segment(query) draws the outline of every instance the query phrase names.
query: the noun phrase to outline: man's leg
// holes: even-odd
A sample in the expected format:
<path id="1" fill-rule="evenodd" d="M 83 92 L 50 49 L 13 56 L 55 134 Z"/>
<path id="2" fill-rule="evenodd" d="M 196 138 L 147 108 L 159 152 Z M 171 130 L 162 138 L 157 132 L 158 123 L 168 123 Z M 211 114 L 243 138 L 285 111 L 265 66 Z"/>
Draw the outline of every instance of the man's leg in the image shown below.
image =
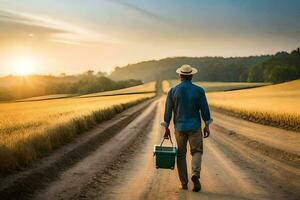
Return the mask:
<path id="1" fill-rule="evenodd" d="M 200 177 L 201 166 L 202 160 L 203 148 L 202 133 L 200 129 L 199 131 L 195 132 L 190 132 L 188 135 L 188 139 L 189 141 L 192 158 L 192 175 L 196 175 L 199 179 Z"/>
<path id="2" fill-rule="evenodd" d="M 179 132 L 175 131 L 175 134 L 178 147 L 177 163 L 177 167 L 180 180 L 183 186 L 188 184 L 188 177 L 186 159 L 186 147 L 188 138 L 185 132 Z"/>
<path id="3" fill-rule="evenodd" d="M 200 128 L 199 131 L 195 132 L 190 132 L 188 135 L 188 139 L 189 141 L 192 158 L 192 180 L 194 183 L 194 190 L 192 191 L 199 191 L 201 190 L 201 186 L 199 181 L 201 168 L 202 159 L 203 149 L 202 133 Z"/>

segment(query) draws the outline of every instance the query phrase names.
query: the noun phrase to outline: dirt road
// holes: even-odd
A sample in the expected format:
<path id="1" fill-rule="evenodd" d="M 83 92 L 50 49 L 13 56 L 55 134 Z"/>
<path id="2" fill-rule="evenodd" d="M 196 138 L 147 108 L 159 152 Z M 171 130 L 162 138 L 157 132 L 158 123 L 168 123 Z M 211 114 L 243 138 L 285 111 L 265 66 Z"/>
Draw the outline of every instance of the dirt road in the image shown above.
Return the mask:
<path id="1" fill-rule="evenodd" d="M 189 185 L 189 191 L 184 191 L 179 189 L 180 184 L 178 180 L 177 171 L 167 170 L 157 170 L 154 166 L 154 160 L 152 155 L 153 145 L 159 143 L 163 134 L 163 130 L 158 124 L 162 120 L 164 100 L 163 98 L 158 101 L 158 107 L 152 130 L 146 135 L 141 144 L 137 146 L 138 149 L 133 157 L 117 171 L 115 170 L 114 181 L 102 184 L 92 183 L 93 187 L 83 189 L 84 198 L 107 199 L 297 199 L 299 196 L 300 179 L 299 158 L 299 134 L 278 129 L 264 126 L 226 116 L 219 113 L 213 113 L 215 120 L 212 130 L 212 136 L 204 142 L 205 151 L 203 161 L 201 176 L 201 180 L 203 188 L 201 193 L 195 193 L 191 192 L 192 184 Z M 285 156 L 294 156 L 290 163 L 294 163 L 293 165 L 285 164 L 284 160 L 291 159 Z M 283 151 L 285 146 L 288 146 L 288 154 L 284 155 Z M 253 142 L 255 138 L 259 138 L 259 142 L 254 147 Z M 267 133 L 275 137 L 269 136 L 270 140 L 268 140 Z M 277 158 L 272 154 L 279 153 Z M 240 135 L 244 137 L 239 138 L 234 135 Z M 246 144 L 251 140 L 253 144 Z M 221 126 L 226 125 L 226 130 Z M 250 137 L 245 138 L 245 134 Z M 285 142 L 280 141 L 285 138 Z"/>
<path id="2" fill-rule="evenodd" d="M 105 156 L 115 154 L 108 151 L 111 141 L 101 147 L 92 155 L 82 161 L 76 166 L 66 172 L 54 183 L 36 196 L 37 199 L 45 198 L 52 199 L 67 199 L 71 198 L 82 199 L 295 199 L 299 198 L 300 177 L 299 160 L 299 134 L 256 124 L 213 112 L 215 121 L 212 127 L 212 136 L 204 141 L 204 155 L 201 176 L 202 190 L 199 194 L 191 192 L 192 184 L 189 184 L 189 191 L 184 191 L 179 188 L 180 184 L 176 170 L 158 170 L 154 168 L 153 145 L 159 143 L 164 130 L 158 125 L 163 116 L 164 97 L 154 102 L 145 112 L 154 112 L 153 106 L 157 105 L 154 119 L 149 128 L 143 126 L 143 136 L 138 138 L 131 146 L 125 149 L 117 163 L 101 171 L 101 163 L 106 162 Z M 143 117 L 138 118 L 131 124 L 140 124 Z M 89 169 L 90 163 L 96 163 L 95 168 Z M 89 177 L 87 181 L 83 181 L 85 177 Z M 123 136 L 120 140 L 126 140 Z"/>
<path id="3" fill-rule="evenodd" d="M 193 194 L 191 182 L 188 191 L 181 190 L 176 170 L 157 170 L 154 165 L 153 150 L 153 145 L 160 143 L 163 133 L 163 128 L 159 125 L 163 118 L 164 104 L 164 96 L 156 99 L 146 107 L 139 106 L 144 110 L 134 120 L 128 121 L 128 125 L 103 143 L 99 144 L 95 149 L 73 164 L 62 169 L 53 180 L 48 181 L 43 187 L 37 189 L 25 198 L 44 199 L 141 199 L 274 199 L 300 199 L 300 134 L 257 124 L 232 117 L 216 112 L 212 113 L 214 120 L 211 130 L 211 136 L 204 140 L 204 151 L 201 175 L 202 192 Z M 134 111 L 128 111 L 120 120 Z M 188 153 L 188 163 L 191 157 Z"/>

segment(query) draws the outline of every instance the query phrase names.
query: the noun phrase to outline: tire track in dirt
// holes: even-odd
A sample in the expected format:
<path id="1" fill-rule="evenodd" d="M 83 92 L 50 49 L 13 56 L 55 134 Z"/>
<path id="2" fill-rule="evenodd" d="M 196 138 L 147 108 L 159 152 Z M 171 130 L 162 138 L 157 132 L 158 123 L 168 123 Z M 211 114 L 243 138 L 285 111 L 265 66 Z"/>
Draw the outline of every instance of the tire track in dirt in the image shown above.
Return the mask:
<path id="1" fill-rule="evenodd" d="M 270 191 L 272 195 L 272 199 L 298 199 L 300 194 L 299 192 L 300 184 L 300 172 L 299 168 L 295 167 L 279 161 L 261 153 L 262 151 L 246 144 L 227 135 L 226 136 L 225 130 L 213 125 L 212 130 L 214 131 L 214 135 L 210 138 L 221 148 L 222 148 L 228 158 L 238 163 L 240 167 L 245 168 L 249 172 L 252 177 L 256 177 L 256 183 L 262 187 L 267 191 Z"/>
<path id="2" fill-rule="evenodd" d="M 285 151 L 284 150 L 273 147 L 266 144 L 257 140 L 252 139 L 244 135 L 234 131 L 229 130 L 226 128 L 215 124 L 213 125 L 214 129 L 223 134 L 224 134 L 230 138 L 251 148 L 263 155 L 267 156 L 291 166 L 295 167 L 299 167 L 300 165 L 300 155 Z"/>
<path id="3" fill-rule="evenodd" d="M 122 172 L 126 171 L 125 165 L 133 159 L 136 155 L 139 152 L 143 149 L 146 142 L 145 138 L 149 137 L 149 133 L 151 130 L 154 121 L 153 117 L 145 127 L 145 128 L 141 130 L 133 142 L 125 149 L 121 153 L 117 159 L 112 163 L 103 171 L 96 173 L 92 180 L 88 184 L 83 187 L 78 195 L 73 197 L 72 199 L 94 199 L 101 198 L 102 194 L 106 192 L 113 192 L 110 188 L 115 184 L 113 180 L 114 180 L 120 176 L 122 176 Z M 156 112 L 155 110 L 154 116 Z"/>
<path id="4" fill-rule="evenodd" d="M 93 186 L 93 181 L 98 181 L 99 183 L 111 176 L 109 174 L 113 172 L 112 168 L 117 168 L 117 163 L 122 161 L 122 154 L 135 140 L 138 136 L 149 124 L 155 113 L 157 102 L 154 101 L 143 110 L 132 122 L 126 124 L 126 127 L 121 130 L 103 144 L 96 149 L 89 155 L 73 166 L 66 170 L 53 182 L 46 188 L 38 192 L 34 197 L 36 199 L 69 199 L 84 198 L 85 195 L 84 188 Z M 101 180 L 101 175 L 105 175 Z"/>

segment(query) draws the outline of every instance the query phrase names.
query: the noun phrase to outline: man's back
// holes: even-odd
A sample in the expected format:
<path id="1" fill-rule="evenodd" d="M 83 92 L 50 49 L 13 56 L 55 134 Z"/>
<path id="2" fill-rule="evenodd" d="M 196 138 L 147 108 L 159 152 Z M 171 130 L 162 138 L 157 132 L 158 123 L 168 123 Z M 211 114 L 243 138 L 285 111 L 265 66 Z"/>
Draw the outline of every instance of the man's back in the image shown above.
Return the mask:
<path id="1" fill-rule="evenodd" d="M 204 121 L 210 120 L 210 116 L 208 107 L 207 102 L 203 88 L 202 88 L 191 83 L 191 81 L 185 80 L 178 85 L 173 88 L 171 88 L 168 94 L 166 105 L 171 107 L 174 113 L 174 119 L 175 129 L 179 131 L 187 131 L 198 130 L 201 126 L 200 111 Z M 165 116 L 165 121 L 168 121 L 170 119 L 171 113 L 166 111 Z"/>

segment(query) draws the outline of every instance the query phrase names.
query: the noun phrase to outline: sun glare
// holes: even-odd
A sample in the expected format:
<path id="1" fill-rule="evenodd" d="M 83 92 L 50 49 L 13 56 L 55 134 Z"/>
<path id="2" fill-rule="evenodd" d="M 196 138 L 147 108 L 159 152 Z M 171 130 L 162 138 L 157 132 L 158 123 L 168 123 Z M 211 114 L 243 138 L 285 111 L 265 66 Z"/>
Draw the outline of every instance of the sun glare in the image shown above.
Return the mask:
<path id="1" fill-rule="evenodd" d="M 15 73 L 18 75 L 24 76 L 32 74 L 34 71 L 34 65 L 33 60 L 28 58 L 23 58 L 25 59 L 21 59 L 16 62 L 14 67 L 15 69 Z"/>

